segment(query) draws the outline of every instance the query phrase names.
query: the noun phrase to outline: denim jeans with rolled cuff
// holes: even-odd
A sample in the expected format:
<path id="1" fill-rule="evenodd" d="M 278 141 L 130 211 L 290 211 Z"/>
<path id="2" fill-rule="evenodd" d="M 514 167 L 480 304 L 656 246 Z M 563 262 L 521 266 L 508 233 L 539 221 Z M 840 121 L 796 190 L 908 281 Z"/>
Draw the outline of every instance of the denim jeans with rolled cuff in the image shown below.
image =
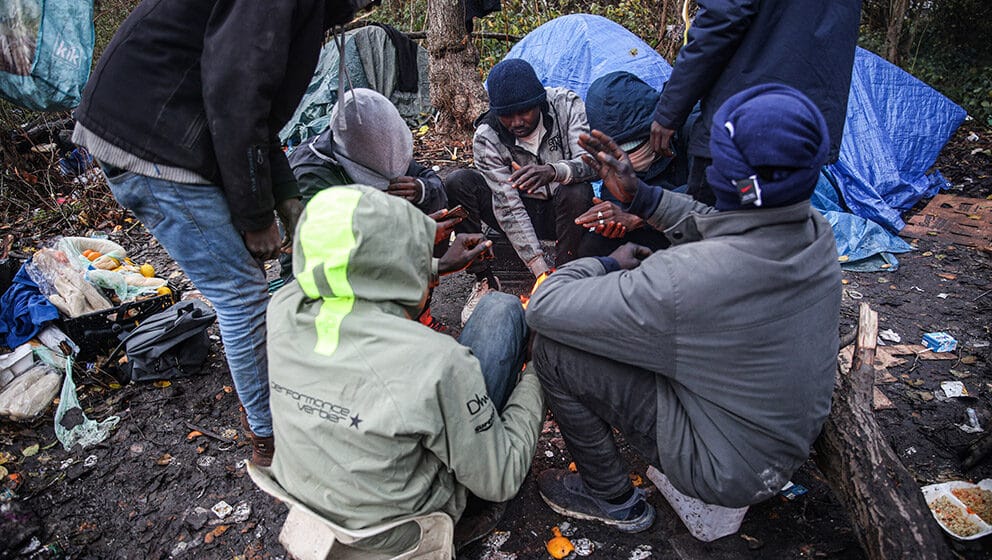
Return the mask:
<path id="1" fill-rule="evenodd" d="M 502 410 L 509 398 L 516 383 L 525 358 L 528 339 L 528 328 L 524 319 L 524 312 L 519 299 L 515 296 L 500 292 L 492 292 L 484 295 L 459 337 L 459 343 L 471 349 L 474 356 L 479 360 L 488 394 L 497 410 Z"/>
<path id="2" fill-rule="evenodd" d="M 216 311 L 227 360 L 237 393 L 246 411 L 251 430 L 258 436 L 266 437 L 272 434 L 268 381 L 265 314 L 268 301 L 267 284 L 263 268 L 249 252 L 239 231 L 234 227 L 222 189 L 217 185 L 185 184 L 107 168 L 108 183 L 117 201 L 140 220 L 185 272 L 193 283 L 210 302 Z"/>

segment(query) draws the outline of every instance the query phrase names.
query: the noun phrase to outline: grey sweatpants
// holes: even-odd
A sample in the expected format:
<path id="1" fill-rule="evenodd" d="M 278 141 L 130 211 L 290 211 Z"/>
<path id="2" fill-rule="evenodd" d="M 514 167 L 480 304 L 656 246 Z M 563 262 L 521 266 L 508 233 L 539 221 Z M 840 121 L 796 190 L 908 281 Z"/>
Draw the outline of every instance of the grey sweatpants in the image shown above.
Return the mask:
<path id="1" fill-rule="evenodd" d="M 539 335 L 534 339 L 533 354 L 535 366 L 550 407 L 571 455 L 583 480 L 593 495 L 606 499 L 619 496 L 631 487 L 628 471 L 615 442 L 612 427 L 618 428 L 626 440 L 644 460 L 655 466 L 659 465 L 656 434 L 657 380 L 655 373 L 582 351 Z"/>

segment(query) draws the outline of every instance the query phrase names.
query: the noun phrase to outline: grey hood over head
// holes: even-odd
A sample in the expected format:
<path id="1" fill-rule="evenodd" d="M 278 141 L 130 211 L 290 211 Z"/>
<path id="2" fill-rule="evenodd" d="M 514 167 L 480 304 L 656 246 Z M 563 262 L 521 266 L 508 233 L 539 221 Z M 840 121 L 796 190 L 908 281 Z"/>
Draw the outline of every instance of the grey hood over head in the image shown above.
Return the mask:
<path id="1" fill-rule="evenodd" d="M 346 92 L 332 110 L 329 126 L 330 134 L 321 134 L 310 147 L 333 157 L 356 183 L 368 185 L 384 191 L 390 180 L 405 174 L 413 157 L 413 146 L 412 135 L 395 106 L 385 97 L 371 89 L 357 88 Z M 321 140 L 331 146 L 319 145 Z"/>

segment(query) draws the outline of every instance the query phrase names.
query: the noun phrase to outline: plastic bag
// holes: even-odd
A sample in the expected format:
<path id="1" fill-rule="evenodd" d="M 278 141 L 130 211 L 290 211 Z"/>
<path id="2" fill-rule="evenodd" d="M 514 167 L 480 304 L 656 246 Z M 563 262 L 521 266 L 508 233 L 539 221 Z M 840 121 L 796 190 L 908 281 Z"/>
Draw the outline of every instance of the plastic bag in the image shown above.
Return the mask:
<path id="1" fill-rule="evenodd" d="M 77 390 L 72 377 L 72 359 L 67 359 L 54 352 L 48 352 L 50 359 L 57 360 L 61 358 L 66 367 L 66 373 L 62 385 L 59 404 L 54 417 L 54 433 L 67 451 L 78 445 L 84 448 L 90 447 L 104 441 L 121 420 L 118 416 L 111 416 L 99 422 L 89 419 L 83 412 L 77 397 Z M 43 354 L 38 354 L 43 360 L 48 361 Z"/>
<path id="2" fill-rule="evenodd" d="M 94 45 L 93 0 L 3 0 L 0 4 L 0 95 L 25 108 L 41 111 L 55 111 L 73 108 L 79 104 L 83 88 L 89 76 Z"/>
<path id="3" fill-rule="evenodd" d="M 47 407 L 58 392 L 61 376 L 47 364 L 38 364 L 22 374 L 6 386 L 0 394 L 0 416 L 6 416 L 14 420 L 28 420 L 42 413 Z"/>
<path id="4" fill-rule="evenodd" d="M 84 278 L 83 274 L 72 265 L 64 252 L 48 248 L 40 250 L 33 255 L 31 262 L 25 265 L 25 270 L 38 287 L 61 312 L 70 318 L 113 307 L 112 303 Z"/>

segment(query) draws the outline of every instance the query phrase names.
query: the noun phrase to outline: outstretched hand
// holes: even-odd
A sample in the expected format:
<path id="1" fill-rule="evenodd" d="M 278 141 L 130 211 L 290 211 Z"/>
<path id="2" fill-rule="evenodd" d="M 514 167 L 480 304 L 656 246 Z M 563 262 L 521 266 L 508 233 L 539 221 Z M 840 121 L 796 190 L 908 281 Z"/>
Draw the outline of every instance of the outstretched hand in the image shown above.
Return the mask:
<path id="1" fill-rule="evenodd" d="M 511 166 L 514 170 L 508 180 L 513 187 L 519 190 L 531 193 L 537 189 L 551 183 L 555 178 L 555 170 L 553 166 L 549 164 L 530 164 L 517 168 L 514 162 Z"/>
<path id="2" fill-rule="evenodd" d="M 627 232 L 641 227 L 644 222 L 640 217 L 623 211 L 620 207 L 609 201 L 604 201 L 594 197 L 593 201 L 594 205 L 587 211 L 575 219 L 576 224 L 607 238 L 616 238 L 623 237 Z"/>
<path id="3" fill-rule="evenodd" d="M 486 240 L 484 234 L 458 234 L 452 244 L 438 262 L 438 274 L 443 275 L 460 271 L 472 264 L 483 260 L 493 258 L 491 249 L 492 241 Z"/>
<path id="4" fill-rule="evenodd" d="M 624 204 L 629 204 L 633 199 L 636 193 L 638 180 L 627 154 L 622 150 L 611 137 L 598 130 L 592 130 L 590 134 L 581 134 L 579 138 L 579 145 L 589 153 L 582 155 L 583 161 L 599 174 L 604 186 L 608 189 L 611 194 Z"/>
<path id="5" fill-rule="evenodd" d="M 625 243 L 611 253 L 609 257 L 614 258 L 623 270 L 630 270 L 639 266 L 644 259 L 651 256 L 652 252 L 649 248 L 632 243 Z"/>
<path id="6" fill-rule="evenodd" d="M 449 239 L 454 229 L 463 219 L 461 216 L 451 215 L 449 209 L 442 209 L 427 216 L 437 222 L 435 235 L 435 245 L 445 240 Z"/>

